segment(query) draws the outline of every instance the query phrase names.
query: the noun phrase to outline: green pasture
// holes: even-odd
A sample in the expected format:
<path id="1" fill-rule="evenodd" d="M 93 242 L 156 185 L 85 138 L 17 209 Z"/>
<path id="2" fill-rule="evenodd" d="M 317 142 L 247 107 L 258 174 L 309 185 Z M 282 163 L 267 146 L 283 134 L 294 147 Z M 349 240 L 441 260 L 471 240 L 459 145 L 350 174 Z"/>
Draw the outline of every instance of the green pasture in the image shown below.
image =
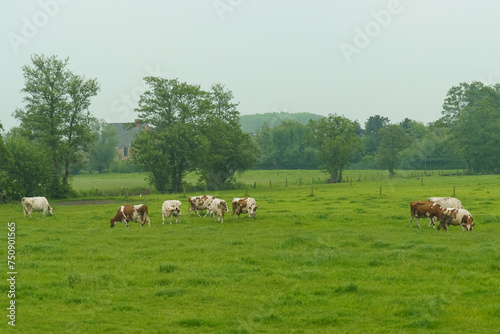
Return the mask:
<path id="1" fill-rule="evenodd" d="M 237 182 L 248 186 L 248 194 L 256 199 L 259 206 L 256 220 L 250 220 L 247 215 L 237 218 L 227 214 L 222 225 L 213 219 L 187 215 L 187 200 L 183 194 L 111 196 L 60 201 L 49 200 L 54 207 L 54 216 L 43 218 L 36 212 L 31 219 L 23 217 L 20 204 L 0 205 L 4 218 L 4 245 L 0 251 L 5 263 L 7 258 L 7 222 L 16 222 L 16 328 L 7 325 L 8 287 L 6 279 L 1 282 L 4 323 L 0 325 L 0 332 L 39 333 L 416 333 L 500 333 L 500 176 L 440 176 L 438 172 L 423 177 L 421 172 L 399 173 L 400 177 L 390 178 L 382 171 L 346 172 L 353 181 L 340 184 L 322 184 L 325 174 L 315 171 L 253 171 L 241 175 Z M 417 199 L 424 200 L 431 196 L 451 196 L 454 192 L 474 217 L 476 225 L 472 233 L 462 232 L 460 227 L 451 226 L 449 233 L 428 227 L 428 220 L 421 220 L 422 229 L 409 227 L 409 202 Z M 132 223 L 128 229 L 120 223 L 110 230 L 109 221 L 121 204 L 148 204 L 152 228 Z M 77 191 L 84 191 L 90 185 L 104 188 L 128 179 L 137 178 L 138 187 L 146 186 L 143 174 L 75 176 L 73 183 Z M 161 203 L 168 198 L 183 201 L 181 222 L 177 224 L 161 224 Z M 206 192 L 229 201 L 234 197 L 243 197 L 247 190 L 243 187 L 235 190 Z M 4 276 L 9 271 L 4 263 Z"/>

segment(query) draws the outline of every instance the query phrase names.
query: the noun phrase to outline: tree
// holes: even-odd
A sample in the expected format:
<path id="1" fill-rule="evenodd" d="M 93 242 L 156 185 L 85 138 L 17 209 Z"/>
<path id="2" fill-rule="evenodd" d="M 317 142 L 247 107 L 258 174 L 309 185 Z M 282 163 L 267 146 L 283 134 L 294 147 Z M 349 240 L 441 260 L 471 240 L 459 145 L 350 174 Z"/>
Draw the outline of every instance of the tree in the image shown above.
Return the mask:
<path id="1" fill-rule="evenodd" d="M 13 198 L 19 199 L 24 196 L 47 196 L 50 186 L 51 167 L 50 154 L 48 149 L 38 142 L 30 140 L 22 135 L 20 129 L 14 128 L 9 133 L 6 138 L 6 143 L 7 147 L 12 154 L 13 160 L 13 165 L 9 172 L 12 183 L 16 185 L 14 191 Z"/>
<path id="2" fill-rule="evenodd" d="M 381 139 L 379 134 L 382 129 L 389 125 L 390 121 L 387 117 L 383 117 L 379 115 L 370 116 L 366 122 L 365 121 L 365 126 L 363 143 L 365 155 L 374 156 L 376 153 L 380 144 Z"/>
<path id="3" fill-rule="evenodd" d="M 13 163 L 13 159 L 12 155 L 10 151 L 4 142 L 2 135 L 0 133 L 0 203 L 6 202 L 12 195 L 12 181 L 11 176 L 9 172 L 12 171 Z M 2 124 L 0 122 L 0 128 L 3 128 Z"/>
<path id="4" fill-rule="evenodd" d="M 241 173 L 249 168 L 256 162 L 257 153 L 259 149 L 254 140 L 246 133 L 241 130 L 239 122 L 239 113 L 236 108 L 237 104 L 232 102 L 233 98 L 232 92 L 225 89 L 222 84 L 215 84 L 211 88 L 207 95 L 210 103 L 210 107 L 206 111 L 205 121 L 200 125 L 200 133 L 202 134 L 203 150 L 197 156 L 196 163 L 200 176 L 199 180 L 204 183 L 208 189 L 222 189 L 228 187 L 234 180 L 235 173 Z"/>
<path id="5" fill-rule="evenodd" d="M 199 132 L 199 125 L 204 121 L 203 115 L 210 106 L 206 98 L 206 93 L 197 86 L 179 82 L 177 79 L 167 79 L 155 77 L 147 77 L 143 79 L 150 88 L 140 96 L 138 110 L 141 122 L 150 124 L 150 129 L 137 135 L 131 146 L 132 163 L 138 168 L 148 171 L 150 175 L 150 181 L 160 193 L 164 193 L 168 191 L 182 191 L 182 179 L 190 169 L 197 153 L 200 153 L 201 142 Z"/>
<path id="6" fill-rule="evenodd" d="M 112 162 L 117 156 L 117 149 L 119 142 L 118 136 L 116 128 L 112 124 L 108 124 L 102 121 L 97 124 L 94 135 L 98 138 L 93 147 L 89 155 L 89 169 L 98 171 L 101 175 L 106 169 L 110 168 Z"/>
<path id="7" fill-rule="evenodd" d="M 471 84 L 463 83 L 453 87 L 449 90 L 444 102 L 441 121 L 449 132 L 457 154 L 464 160 L 467 173 L 472 173 L 473 170 L 487 172 L 500 170 L 500 158 L 499 154 L 500 138 L 500 85 L 486 86 L 479 82 L 472 82 Z"/>
<path id="8" fill-rule="evenodd" d="M 207 187 L 219 189 L 231 182 L 235 173 L 244 171 L 254 163 L 257 148 L 248 134 L 243 133 L 239 126 L 239 113 L 236 109 L 237 104 L 232 102 L 232 93 L 219 84 L 212 86 L 209 92 L 204 91 L 198 86 L 180 82 L 176 79 L 167 79 L 155 77 L 145 77 L 145 81 L 149 88 L 140 98 L 138 111 L 142 122 L 150 124 L 150 130 L 138 134 L 132 144 L 132 161 L 137 167 L 150 172 L 150 181 L 159 192 L 173 192 L 182 190 L 183 178 L 188 171 L 198 171 L 201 181 L 206 183 Z"/>
<path id="9" fill-rule="evenodd" d="M 74 74 L 67 69 L 68 59 L 60 60 L 55 56 L 33 55 L 31 58 L 32 66 L 25 65 L 22 69 L 25 82 L 25 87 L 20 91 L 25 94 L 22 100 L 25 105 L 15 111 L 14 117 L 21 121 L 20 127 L 29 139 L 38 141 L 44 146 L 48 148 L 52 167 L 50 195 L 57 197 L 66 196 L 69 190 L 69 164 L 82 158 L 82 153 L 89 149 L 94 138 L 91 131 L 91 125 L 95 120 L 89 113 L 90 99 L 97 94 L 99 87 L 95 79 L 87 80 Z"/>
<path id="10" fill-rule="evenodd" d="M 263 153 L 256 168 L 271 169 L 275 168 L 282 169 L 317 169 L 321 163 L 317 157 L 317 151 L 309 141 L 311 134 L 311 127 L 291 120 L 284 120 L 281 124 L 277 125 L 272 128 L 265 126 L 257 133 L 256 139 Z"/>
<path id="11" fill-rule="evenodd" d="M 400 125 L 389 125 L 380 131 L 381 141 L 376 156 L 376 161 L 380 167 L 388 169 L 390 175 L 395 175 L 394 170 L 400 165 L 400 154 L 403 150 L 411 145 L 411 139 L 405 131 Z"/>
<path id="12" fill-rule="evenodd" d="M 312 135 L 312 140 L 316 145 L 318 149 L 320 159 L 323 161 L 325 170 L 331 175 L 331 182 L 342 182 L 342 171 L 348 166 L 352 158 L 361 148 L 361 138 L 356 134 L 357 124 L 343 116 L 333 115 L 331 114 L 327 117 L 315 122 L 311 121 L 311 126 L 313 130 Z"/>

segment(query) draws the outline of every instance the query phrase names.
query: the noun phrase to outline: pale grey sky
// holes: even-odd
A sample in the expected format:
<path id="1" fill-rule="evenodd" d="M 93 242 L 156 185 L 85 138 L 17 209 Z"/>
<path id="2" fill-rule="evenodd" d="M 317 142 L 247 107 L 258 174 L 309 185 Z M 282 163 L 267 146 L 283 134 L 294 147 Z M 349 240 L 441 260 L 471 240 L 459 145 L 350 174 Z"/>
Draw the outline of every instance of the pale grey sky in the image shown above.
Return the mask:
<path id="1" fill-rule="evenodd" d="M 441 118 L 441 108 L 448 89 L 462 82 L 481 81 L 489 85 L 500 80 L 500 44 L 498 40 L 500 1 L 490 0 L 379 0 L 144 0 L 24 0 L 3 2 L 0 16 L 1 54 L 1 120 L 7 130 L 18 123 L 11 115 L 15 109 L 22 106 L 20 91 L 24 84 L 21 67 L 29 63 L 32 53 L 69 57 L 69 69 L 88 78 L 97 78 L 102 88 L 90 106 L 94 116 L 109 122 L 128 122 L 134 119 L 138 98 L 145 88 L 142 78 L 151 75 L 174 78 L 209 89 L 210 85 L 219 82 L 232 91 L 242 114 L 264 113 L 273 111 L 308 112 L 324 115 L 335 113 L 364 124 L 367 118 L 377 114 L 387 117 L 395 124 L 406 117 L 426 123 Z"/>

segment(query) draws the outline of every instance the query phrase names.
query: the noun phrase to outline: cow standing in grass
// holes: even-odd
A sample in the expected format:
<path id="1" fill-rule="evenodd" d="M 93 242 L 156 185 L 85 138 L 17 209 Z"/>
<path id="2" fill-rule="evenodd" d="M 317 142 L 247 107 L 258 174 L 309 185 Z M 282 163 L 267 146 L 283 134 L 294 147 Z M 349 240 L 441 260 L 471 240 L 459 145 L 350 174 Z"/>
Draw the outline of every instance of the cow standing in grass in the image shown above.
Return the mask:
<path id="1" fill-rule="evenodd" d="M 438 229 L 439 231 L 443 227 L 445 231 L 448 231 L 448 225 L 454 225 L 456 226 L 461 225 L 463 231 L 472 231 L 474 225 L 472 216 L 469 211 L 464 209 L 459 209 L 447 208 L 442 210 L 442 214 L 440 222 Z"/>
<path id="2" fill-rule="evenodd" d="M 195 212 L 199 217 L 201 217 L 199 213 L 198 214 L 198 210 L 207 210 L 207 211 L 204 217 L 206 217 L 210 212 L 210 206 L 215 197 L 207 195 L 202 195 L 204 196 L 193 196 L 188 198 L 189 204 L 190 202 L 190 206 L 188 209 L 188 215 L 190 215 L 191 210 Z"/>
<path id="3" fill-rule="evenodd" d="M 434 202 L 430 201 L 414 201 L 410 203 L 411 213 L 410 227 L 412 227 L 412 222 L 415 217 L 418 226 L 420 229 L 419 218 L 430 218 L 430 224 L 436 221 L 441 219 L 441 215 L 442 209 L 440 205 Z"/>
<path id="4" fill-rule="evenodd" d="M 47 212 L 52 216 L 53 214 L 53 208 L 49 205 L 48 200 L 44 197 L 23 197 L 22 200 L 23 209 L 24 213 L 24 218 L 28 214 L 31 219 L 31 213 L 34 211 L 42 211 L 42 217 L 46 217 L 45 216 Z"/>
<path id="5" fill-rule="evenodd" d="M 115 217 L 111 218 L 110 223 L 110 228 L 115 227 L 116 223 L 120 221 L 125 224 L 128 229 L 129 225 L 129 221 L 133 221 L 141 224 L 141 229 L 146 222 L 147 222 L 150 228 L 151 227 L 150 220 L 148 214 L 148 209 L 147 205 L 143 204 L 137 205 L 123 205 L 119 208 Z"/>
<path id="6" fill-rule="evenodd" d="M 180 210 L 181 202 L 178 200 L 168 200 L 163 203 L 162 208 L 162 221 L 163 219 L 162 225 L 165 221 L 165 217 L 170 217 L 170 224 L 172 224 L 172 217 L 175 213 L 176 217 L 176 223 L 180 222 L 181 211 Z"/>
<path id="7" fill-rule="evenodd" d="M 258 208 L 258 206 L 256 203 L 255 199 L 250 197 L 245 197 L 247 198 L 234 198 L 232 201 L 232 217 L 235 213 L 239 218 L 240 214 L 248 212 L 249 216 L 249 218 L 255 218 L 256 212 Z"/>
<path id="8" fill-rule="evenodd" d="M 442 209 L 449 208 L 460 209 L 464 209 L 464 208 L 460 200 L 456 198 L 450 197 L 429 197 L 428 200 L 436 203 L 440 205 Z M 431 220 L 431 224 L 435 227 L 435 222 Z"/>
<path id="9" fill-rule="evenodd" d="M 209 209 L 211 217 L 217 216 L 217 221 L 223 222 L 225 212 L 229 212 L 227 205 L 227 204 L 223 199 L 215 198 L 212 202 Z"/>

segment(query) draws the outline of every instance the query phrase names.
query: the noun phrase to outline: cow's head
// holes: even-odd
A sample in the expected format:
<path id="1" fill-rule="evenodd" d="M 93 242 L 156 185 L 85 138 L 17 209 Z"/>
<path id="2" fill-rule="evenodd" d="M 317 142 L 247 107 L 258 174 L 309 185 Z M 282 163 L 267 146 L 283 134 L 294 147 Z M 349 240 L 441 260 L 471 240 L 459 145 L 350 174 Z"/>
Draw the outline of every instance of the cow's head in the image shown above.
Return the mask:
<path id="1" fill-rule="evenodd" d="M 463 216 L 461 224 L 462 226 L 465 231 L 472 231 L 474 225 L 472 216 L 468 215 L 469 216 L 465 215 Z"/>
<path id="2" fill-rule="evenodd" d="M 249 215 L 249 217 L 251 217 L 255 218 L 256 212 L 258 208 L 258 205 L 254 204 L 253 204 L 249 207 L 248 211 Z"/>
<path id="3" fill-rule="evenodd" d="M 113 217 L 110 221 L 110 228 L 113 228 L 116 224 L 117 223 L 115 219 L 114 221 Z"/>
<path id="4" fill-rule="evenodd" d="M 220 207 L 223 211 L 228 212 L 229 212 L 229 210 L 227 206 L 227 204 L 223 199 L 220 203 Z"/>
<path id="5" fill-rule="evenodd" d="M 48 208 L 48 212 L 52 217 L 53 215 L 53 208 L 49 206 Z"/>

